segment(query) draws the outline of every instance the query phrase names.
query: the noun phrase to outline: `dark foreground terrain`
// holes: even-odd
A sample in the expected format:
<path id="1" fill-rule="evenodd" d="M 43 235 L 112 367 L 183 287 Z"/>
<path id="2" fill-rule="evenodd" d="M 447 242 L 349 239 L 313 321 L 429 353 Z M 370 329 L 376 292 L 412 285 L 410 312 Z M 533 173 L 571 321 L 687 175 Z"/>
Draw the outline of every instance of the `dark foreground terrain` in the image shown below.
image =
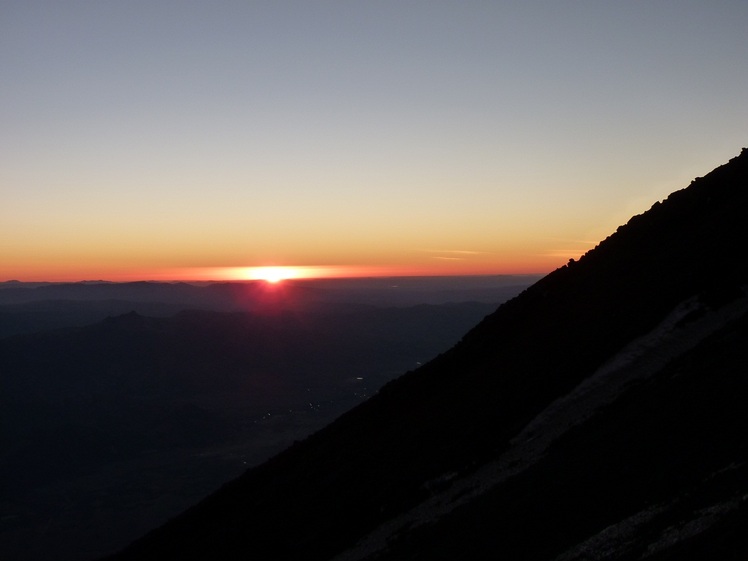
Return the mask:
<path id="1" fill-rule="evenodd" d="M 4 283 L 0 291 L 0 328 L 8 335 L 0 340 L 0 559 L 85 561 L 114 551 L 208 495 L 224 483 L 318 429 L 376 392 L 384 383 L 447 349 L 500 302 L 528 285 L 524 277 L 453 279 L 381 279 L 271 284 L 259 282 L 196 286 L 183 283 L 106 283 L 44 284 Z"/>
<path id="2" fill-rule="evenodd" d="M 545 277 L 482 321 L 455 346 L 433 360 L 385 385 L 377 394 L 324 428 L 240 477 L 118 554 L 116 560 L 209 559 L 402 560 L 406 559 L 661 560 L 748 558 L 748 301 L 748 262 L 743 255 L 748 239 L 748 149 L 741 155 L 633 219 L 587 254 Z"/>

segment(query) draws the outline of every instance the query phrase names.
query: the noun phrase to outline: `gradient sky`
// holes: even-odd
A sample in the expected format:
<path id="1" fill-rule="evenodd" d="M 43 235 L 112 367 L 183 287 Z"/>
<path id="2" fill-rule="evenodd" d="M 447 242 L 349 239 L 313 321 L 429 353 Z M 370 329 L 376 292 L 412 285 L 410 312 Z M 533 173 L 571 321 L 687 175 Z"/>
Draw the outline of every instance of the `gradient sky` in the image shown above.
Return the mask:
<path id="1" fill-rule="evenodd" d="M 748 2 L 634 1 L 471 2 L 409 1 L 62 1 L 0 1 L 0 280 L 60 280 L 200 277 L 260 265 L 335 266 L 359 274 L 453 274 L 547 272 L 589 249 L 631 217 L 739 153 L 748 142 Z"/>

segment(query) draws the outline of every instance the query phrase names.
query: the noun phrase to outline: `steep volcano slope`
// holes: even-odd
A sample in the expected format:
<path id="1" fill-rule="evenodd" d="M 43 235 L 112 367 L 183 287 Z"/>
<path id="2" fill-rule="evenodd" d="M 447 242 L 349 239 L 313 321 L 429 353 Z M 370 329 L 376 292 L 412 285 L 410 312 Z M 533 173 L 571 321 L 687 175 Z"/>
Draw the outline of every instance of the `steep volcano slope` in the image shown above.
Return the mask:
<path id="1" fill-rule="evenodd" d="M 378 528 L 438 496 L 511 454 L 523 429 L 555 401 L 574 394 L 575 388 L 635 339 L 651 332 L 688 301 L 695 303 L 679 321 L 682 326 L 715 308 L 741 301 L 743 288 L 748 282 L 748 262 L 740 253 L 748 238 L 748 149 L 741 155 L 638 216 L 582 258 L 550 274 L 484 320 L 455 347 L 423 367 L 385 386 L 379 394 L 315 435 L 241 477 L 161 529 L 153 532 L 119 555 L 120 559 L 217 558 L 327 559 L 347 550 Z M 552 559 L 565 552 L 573 558 L 575 545 L 656 504 L 672 504 L 701 478 L 712 477 L 715 487 L 745 480 L 744 414 L 746 357 L 744 324 L 734 319 L 704 332 L 690 347 L 673 353 L 656 371 L 663 372 L 680 361 L 702 364 L 685 368 L 686 375 L 659 373 L 632 394 L 622 391 L 599 404 L 603 411 L 575 427 L 544 452 L 543 460 L 476 496 L 458 509 L 442 512 L 430 525 L 407 532 L 407 524 L 399 527 L 401 539 L 393 541 L 388 558 L 433 558 L 438 549 L 451 559 L 465 551 L 469 558 L 495 556 L 505 551 L 512 558 Z M 745 504 L 741 503 L 718 525 L 730 543 L 730 528 L 745 520 Z M 611 488 L 625 489 L 609 508 L 593 499 Z M 624 484 L 646 474 L 644 487 L 632 494 Z M 707 508 L 720 502 L 710 496 L 682 508 Z M 714 387 L 701 383 L 713 375 L 725 379 Z M 703 391 L 705 414 L 694 417 Z M 344 555 L 366 557 L 365 551 L 355 549 Z M 654 555 L 666 555 L 671 546 L 652 551 Z M 691 466 L 680 479 L 677 473 L 682 465 Z M 735 489 L 722 494 L 733 501 Z M 638 440 L 651 427 L 651 438 Z M 637 458 L 629 469 L 626 458 Z"/>
<path id="2" fill-rule="evenodd" d="M 679 307 L 656 329 L 626 347 L 576 388 L 547 407 L 516 436 L 502 455 L 463 477 L 452 476 L 448 487 L 436 493 L 417 507 L 387 522 L 335 561 L 412 559 L 423 553 L 429 559 L 495 559 L 499 553 L 511 559 L 620 559 L 723 558 L 748 554 L 748 537 L 744 533 L 748 503 L 748 449 L 746 445 L 748 378 L 748 296 L 744 295 L 715 309 L 695 299 Z M 701 553 L 686 558 L 686 552 L 699 548 Z"/>

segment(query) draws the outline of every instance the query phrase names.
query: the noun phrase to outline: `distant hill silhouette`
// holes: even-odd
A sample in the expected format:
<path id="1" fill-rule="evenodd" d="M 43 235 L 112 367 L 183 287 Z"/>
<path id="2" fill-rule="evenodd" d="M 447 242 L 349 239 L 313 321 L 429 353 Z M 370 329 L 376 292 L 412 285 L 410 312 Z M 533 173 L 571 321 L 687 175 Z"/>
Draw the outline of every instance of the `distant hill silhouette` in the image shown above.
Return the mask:
<path id="1" fill-rule="evenodd" d="M 379 393 L 322 430 L 247 473 L 114 557 L 119 560 L 170 559 L 303 559 L 307 560 L 494 559 L 748 559 L 748 300 L 748 260 L 744 256 L 748 233 L 748 149 L 735 158 L 633 219 L 585 255 L 552 273 L 504 305 L 465 335 L 461 342 L 429 363 L 386 385 Z"/>
<path id="2" fill-rule="evenodd" d="M 346 303 L 288 309 L 282 306 L 260 312 L 222 312 L 186 310 L 167 317 L 149 317 L 133 312 L 112 316 L 92 324 L 0 338 L 0 558 L 28 561 L 77 561 L 116 551 L 149 529 L 165 521 L 245 470 L 326 424 L 376 391 L 381 385 L 456 342 L 465 331 L 496 308 L 493 304 L 464 302 L 455 304 L 385 307 Z M 66 309 L 75 320 L 114 305 L 112 300 L 84 302 L 82 309 L 69 299 L 63 307 L 52 305 L 52 311 Z M 51 301 L 41 301 L 33 311 L 44 321 Z M 157 289 L 169 297 L 167 285 Z"/>
<path id="3" fill-rule="evenodd" d="M 437 304 L 471 302 L 500 303 L 516 295 L 538 279 L 539 275 L 493 275 L 465 277 L 423 277 L 348 279 L 302 279 L 285 281 L 279 285 L 269 285 L 264 281 L 211 282 L 195 284 L 180 282 L 129 282 L 117 283 L 98 281 L 67 283 L 24 283 L 16 281 L 0 282 L 0 337 L 66 327 L 84 326 L 106 318 L 134 311 L 142 315 L 166 317 L 183 310 L 204 310 L 234 312 L 276 313 L 282 311 L 342 310 L 347 307 L 352 312 L 364 305 L 383 307 L 406 307 L 424 304 Z"/>

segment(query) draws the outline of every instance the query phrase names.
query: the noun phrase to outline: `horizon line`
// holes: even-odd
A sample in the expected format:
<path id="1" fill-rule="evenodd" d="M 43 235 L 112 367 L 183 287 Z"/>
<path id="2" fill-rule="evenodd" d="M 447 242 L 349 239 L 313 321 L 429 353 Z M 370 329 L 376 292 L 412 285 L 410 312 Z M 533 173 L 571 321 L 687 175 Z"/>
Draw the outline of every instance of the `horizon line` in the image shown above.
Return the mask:
<path id="1" fill-rule="evenodd" d="M 142 283 L 155 283 L 216 284 L 220 283 L 247 284 L 261 282 L 268 282 L 265 278 L 165 278 L 134 277 L 126 279 L 114 280 L 107 278 L 82 278 L 75 280 L 70 279 L 48 280 L 35 279 L 31 280 L 21 280 L 17 278 L 11 278 L 4 280 L 0 280 L 0 285 L 7 284 L 115 284 Z M 395 278 L 451 278 L 504 277 L 521 277 L 525 276 L 540 277 L 548 274 L 552 271 L 546 272 L 522 272 L 500 273 L 456 273 L 452 274 L 438 273 L 433 274 L 423 273 L 419 274 L 413 273 L 370 275 L 357 275 L 292 277 L 280 279 L 284 282 L 309 282 L 320 281 L 390 279 Z"/>

